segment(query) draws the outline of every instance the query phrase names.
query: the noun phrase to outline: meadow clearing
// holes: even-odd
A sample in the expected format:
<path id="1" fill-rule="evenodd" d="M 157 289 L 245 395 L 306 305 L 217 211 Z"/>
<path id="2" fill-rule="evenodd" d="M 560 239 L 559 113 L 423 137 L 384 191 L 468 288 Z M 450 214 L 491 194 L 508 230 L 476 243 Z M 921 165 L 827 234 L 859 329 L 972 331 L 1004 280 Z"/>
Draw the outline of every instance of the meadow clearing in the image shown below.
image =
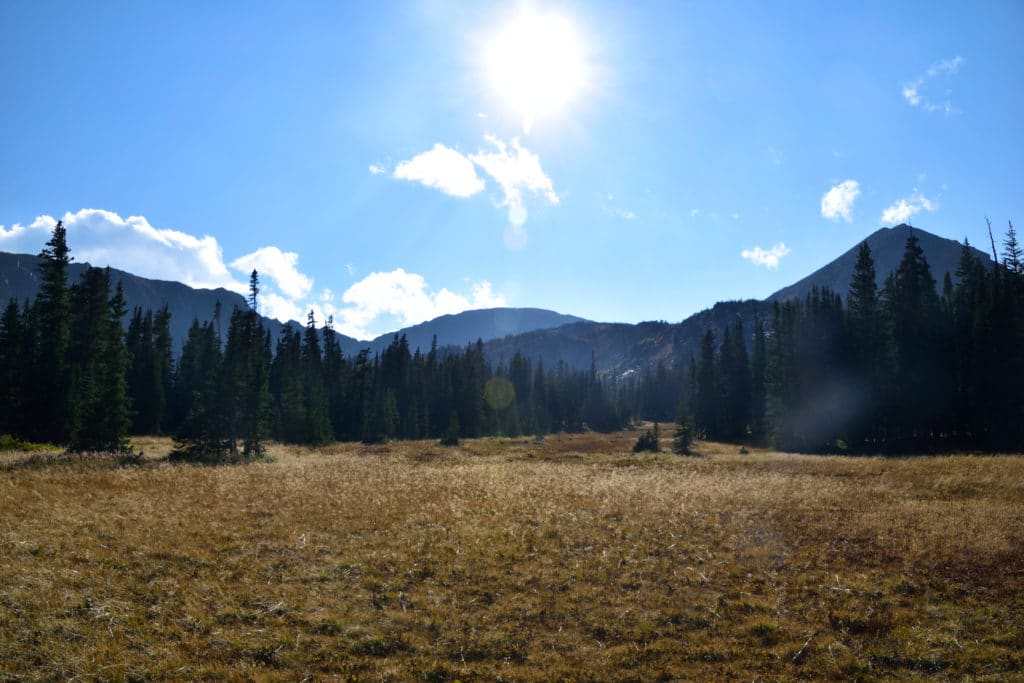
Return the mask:
<path id="1" fill-rule="evenodd" d="M 1024 677 L 1024 462 L 1020 455 L 897 458 L 800 456 L 758 451 L 740 456 L 735 446 L 698 442 L 703 458 L 662 454 L 630 454 L 637 432 L 522 439 L 479 439 L 448 449 L 427 441 L 377 445 L 341 444 L 315 449 L 271 445 L 269 462 L 227 467 L 175 466 L 162 460 L 172 445 L 165 438 L 135 441 L 147 453 L 143 465 L 125 467 L 105 458 L 66 460 L 14 452 L 0 454 L 0 680 L 71 679 L 164 679 L 551 680 L 878 679 L 936 676 L 961 680 L 1004 680 Z"/>

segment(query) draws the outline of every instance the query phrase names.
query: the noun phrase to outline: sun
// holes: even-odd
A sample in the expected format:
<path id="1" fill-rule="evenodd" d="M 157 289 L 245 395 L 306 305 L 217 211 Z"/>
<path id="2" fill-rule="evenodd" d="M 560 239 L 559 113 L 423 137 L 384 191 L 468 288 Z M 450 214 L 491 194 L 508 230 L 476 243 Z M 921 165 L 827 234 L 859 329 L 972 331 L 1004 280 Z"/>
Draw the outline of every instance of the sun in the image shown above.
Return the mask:
<path id="1" fill-rule="evenodd" d="M 535 118 L 558 113 L 582 91 L 586 82 L 586 68 L 582 46 L 576 29 L 568 19 L 561 15 L 524 10 L 489 41 L 486 48 L 486 65 L 490 84 L 506 104 L 523 117 L 523 130 L 529 134 Z"/>

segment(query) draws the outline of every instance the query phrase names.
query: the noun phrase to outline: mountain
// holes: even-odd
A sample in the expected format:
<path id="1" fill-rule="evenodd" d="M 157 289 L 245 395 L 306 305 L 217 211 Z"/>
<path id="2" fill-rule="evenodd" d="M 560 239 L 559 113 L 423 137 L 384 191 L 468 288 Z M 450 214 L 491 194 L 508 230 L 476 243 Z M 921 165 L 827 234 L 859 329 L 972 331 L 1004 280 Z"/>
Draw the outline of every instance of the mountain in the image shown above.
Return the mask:
<path id="1" fill-rule="evenodd" d="M 752 341 L 757 317 L 770 324 L 773 302 L 805 297 L 813 287 L 829 287 L 845 296 L 853 273 L 859 242 L 836 259 L 808 276 L 760 301 L 753 300 L 721 302 L 676 324 L 647 322 L 633 325 L 584 322 L 492 341 L 484 346 L 491 363 L 509 359 L 517 350 L 530 357 L 543 359 L 547 366 L 562 361 L 574 368 L 588 368 L 593 358 L 597 371 L 622 376 L 663 362 L 670 365 L 697 355 L 702 337 L 710 328 L 719 341 L 726 326 L 741 321 L 748 344 Z M 913 230 L 929 263 L 939 289 L 947 272 L 954 278 L 962 247 L 959 243 L 904 224 L 891 228 L 882 228 L 866 238 L 875 261 L 879 288 L 902 259 L 907 238 Z M 974 255 L 989 267 L 993 266 L 991 257 L 974 248 Z"/>
<path id="2" fill-rule="evenodd" d="M 701 339 L 709 328 L 720 338 L 722 330 L 738 321 L 743 323 L 745 331 L 752 339 L 755 319 L 771 317 L 771 305 L 757 300 L 746 300 L 719 303 L 679 323 L 671 324 L 664 321 L 652 321 L 635 324 L 579 322 L 552 329 L 540 330 L 486 342 L 484 348 L 487 358 L 493 363 L 509 360 L 517 351 L 528 357 L 542 359 L 548 368 L 560 361 L 575 369 L 588 368 L 593 360 L 597 372 L 624 375 L 663 362 L 669 366 L 698 353 Z"/>
<path id="3" fill-rule="evenodd" d="M 957 241 L 940 237 L 920 229 L 903 224 L 890 228 L 882 228 L 865 239 L 875 261 L 877 285 L 881 288 L 886 277 L 897 268 L 902 257 L 907 239 L 912 232 L 916 235 L 927 259 L 937 286 L 941 290 L 944 277 L 948 272 L 956 283 L 955 273 L 960 258 L 962 245 Z M 828 287 L 845 297 L 853 274 L 859 247 L 859 242 L 836 259 L 803 279 L 774 293 L 765 300 L 771 302 L 806 297 L 814 287 Z M 986 266 L 991 267 L 992 261 L 989 255 L 972 247 L 973 254 Z"/>
<path id="4" fill-rule="evenodd" d="M 231 310 L 235 307 L 248 308 L 248 302 L 240 294 L 224 289 L 196 289 L 178 282 L 147 279 L 111 267 L 110 271 L 112 284 L 121 280 L 130 313 L 136 307 L 156 311 L 166 303 L 171 314 L 171 333 L 179 351 L 184 342 L 193 319 L 204 321 L 213 319 L 217 302 L 221 305 L 221 319 L 225 333 Z M 0 306 L 13 297 L 20 303 L 27 299 L 34 299 L 40 287 L 37 270 L 38 257 L 34 255 L 4 253 L 0 251 Z M 354 354 L 366 344 L 353 338 L 338 334 L 339 340 L 346 354 Z M 89 264 L 72 262 L 68 268 L 68 282 L 77 283 Z M 279 336 L 284 324 L 276 320 L 263 317 L 263 322 L 275 341 Z M 296 321 L 288 326 L 299 326 Z"/>
<path id="5" fill-rule="evenodd" d="M 757 317 L 770 322 L 772 302 L 807 296 L 813 287 L 829 287 L 845 296 L 852 276 L 858 244 L 853 246 L 838 258 L 799 281 L 772 294 L 765 300 L 721 302 L 678 323 L 646 322 L 635 324 L 590 322 L 574 316 L 530 308 L 501 308 L 474 310 L 442 317 L 364 341 L 338 334 L 341 349 L 349 358 L 367 347 L 372 354 L 384 350 L 397 334 L 405 334 L 411 348 L 427 351 L 435 334 L 439 347 L 460 347 L 483 338 L 487 357 L 494 363 L 510 359 L 516 351 L 533 358 L 542 358 L 549 367 L 561 361 L 574 368 L 588 368 L 593 361 L 599 371 L 621 375 L 664 362 L 670 365 L 697 354 L 702 336 L 710 328 L 719 340 L 726 326 L 741 321 L 748 341 L 752 338 Z M 111 268 L 113 281 L 122 280 L 130 309 L 136 306 L 155 310 L 167 302 L 172 314 L 172 335 L 181 344 L 193 319 L 211 320 L 216 302 L 221 301 L 225 325 L 232 306 L 247 306 L 242 295 L 223 289 L 194 289 L 177 282 L 150 280 Z M 881 229 L 866 238 L 875 260 L 879 287 L 902 258 L 906 240 L 913 229 L 928 260 L 939 288 L 947 271 L 954 275 L 961 252 L 960 243 L 905 225 Z M 20 301 L 35 296 L 39 286 L 35 271 L 37 256 L 0 253 L 0 304 L 13 297 Z M 69 269 L 70 282 L 76 282 L 88 264 L 72 263 Z M 276 320 L 263 318 L 275 341 L 284 325 Z M 976 257 L 991 268 L 992 262 L 987 254 L 974 249 Z M 292 321 L 287 326 L 300 328 L 302 324 Z"/>
<path id="6" fill-rule="evenodd" d="M 467 311 L 439 318 L 380 336 L 371 341 L 362 341 L 336 332 L 343 354 L 350 357 L 367 347 L 371 353 L 380 352 L 390 344 L 395 335 L 405 334 L 412 349 L 428 350 L 435 334 L 439 347 L 464 345 L 480 339 L 487 340 L 582 321 L 579 317 L 534 308 L 493 308 Z M 111 268 L 111 283 L 122 282 L 130 313 L 135 307 L 156 310 L 166 303 L 171 313 L 171 333 L 180 350 L 193 319 L 212 320 L 216 304 L 220 301 L 225 329 L 232 307 L 247 308 L 247 300 L 239 294 L 225 289 L 195 289 L 178 282 L 149 279 Z M 0 306 L 12 298 L 20 302 L 35 298 L 40 286 L 37 272 L 38 256 L 0 252 Z M 301 328 L 302 324 L 295 321 L 284 324 L 274 319 L 264 317 L 263 321 L 275 343 L 283 327 Z M 76 283 L 89 264 L 71 262 L 68 271 L 69 283 Z"/>
<path id="7" fill-rule="evenodd" d="M 488 340 L 526 333 L 584 321 L 579 317 L 557 313 L 549 310 L 532 308 L 490 308 L 465 311 L 461 313 L 441 316 L 435 319 L 380 336 L 365 345 L 375 352 L 385 349 L 396 335 L 405 335 L 411 349 L 420 348 L 424 353 L 430 348 L 435 334 L 438 347 L 453 346 L 464 346 L 479 339 Z"/>

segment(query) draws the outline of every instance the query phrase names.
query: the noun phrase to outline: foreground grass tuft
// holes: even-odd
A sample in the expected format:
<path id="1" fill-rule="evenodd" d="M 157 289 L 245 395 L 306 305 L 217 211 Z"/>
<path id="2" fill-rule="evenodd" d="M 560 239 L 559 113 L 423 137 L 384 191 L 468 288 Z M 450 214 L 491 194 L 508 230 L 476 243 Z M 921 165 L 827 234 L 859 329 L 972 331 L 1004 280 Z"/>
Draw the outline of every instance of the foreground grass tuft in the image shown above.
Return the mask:
<path id="1" fill-rule="evenodd" d="M 1024 669 L 1024 459 L 1017 457 L 856 458 L 797 456 L 758 452 L 740 456 L 734 446 L 697 443 L 702 458 L 630 453 L 636 433 L 468 440 L 448 449 L 431 442 L 331 446 L 314 450 L 271 445 L 271 461 L 221 469 L 167 464 L 170 441 L 150 438 L 132 445 L 146 452 L 145 467 L 98 467 L 83 463 L 0 469 L 0 678 L 255 678 L 338 677 L 428 680 L 864 679 L 931 676 L 1001 680 Z M 8 465 L 31 456 L 5 456 Z"/>

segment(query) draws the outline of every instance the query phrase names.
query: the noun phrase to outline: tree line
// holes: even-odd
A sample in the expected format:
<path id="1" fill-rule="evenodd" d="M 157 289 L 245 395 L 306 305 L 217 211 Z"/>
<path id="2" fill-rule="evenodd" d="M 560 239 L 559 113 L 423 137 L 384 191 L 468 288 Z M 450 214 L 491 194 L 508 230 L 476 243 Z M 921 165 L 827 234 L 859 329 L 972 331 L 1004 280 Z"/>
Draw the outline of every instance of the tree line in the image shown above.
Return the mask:
<path id="1" fill-rule="evenodd" d="M 493 367 L 485 359 L 482 340 L 461 349 L 414 349 L 398 334 L 384 352 L 372 356 L 366 349 L 351 359 L 343 355 L 330 321 L 318 331 L 312 311 L 302 331 L 286 326 L 274 341 L 258 314 L 258 273 L 251 274 L 248 308 L 231 310 L 225 335 L 221 332 L 219 304 L 210 322 L 193 321 L 179 356 L 175 357 L 167 306 L 155 311 L 137 309 L 128 316 L 120 282 L 112 288 L 108 269 L 88 268 L 77 283 L 67 283 L 70 257 L 65 228 L 59 222 L 39 259 L 40 290 L 34 301 L 8 302 L 0 323 L 0 433 L 32 441 L 62 444 L 75 451 L 123 451 L 131 434 L 167 434 L 175 436 L 174 457 L 191 460 L 244 460 L 261 456 L 266 438 L 301 444 L 322 444 L 337 440 L 385 441 L 391 439 L 443 438 L 450 443 L 463 437 L 537 435 L 555 431 L 614 430 L 624 426 L 628 417 L 618 410 L 615 381 L 559 363 L 549 368 L 518 353 Z"/>
<path id="2" fill-rule="evenodd" d="M 965 239 L 954 280 L 947 272 L 940 291 L 915 234 L 908 237 L 900 265 L 877 287 L 874 261 L 867 243 L 861 243 L 846 300 L 829 288 L 815 289 L 804 298 L 774 303 L 765 319 L 758 319 L 750 332 L 738 320 L 724 329 L 719 340 L 711 329 L 704 334 L 698 356 L 671 368 L 662 364 L 647 372 L 630 391 L 631 411 L 648 419 L 676 419 L 705 438 L 762 445 L 803 452 L 935 452 L 953 449 L 1018 451 L 1024 449 L 1024 258 L 1011 222 L 1004 241 L 1003 255 L 990 269 L 979 260 Z"/>
<path id="3" fill-rule="evenodd" d="M 482 341 L 459 348 L 412 349 L 400 334 L 380 354 L 343 355 L 330 321 L 319 331 L 311 311 L 304 329 L 285 327 L 274 341 L 258 313 L 259 274 L 251 273 L 248 307 L 232 309 L 224 335 L 219 304 L 210 322 L 193 321 L 177 358 L 168 309 L 128 311 L 120 283 L 111 283 L 109 270 L 89 267 L 75 284 L 67 281 L 71 254 L 60 222 L 39 257 L 40 288 L 35 301 L 9 302 L 0 318 L 0 433 L 32 441 L 62 444 L 75 451 L 125 451 L 130 434 L 174 435 L 176 459 L 225 461 L 260 457 L 267 439 L 299 444 L 429 438 L 451 443 L 469 437 L 619 429 L 639 419 L 680 422 L 681 433 L 705 438 L 808 452 L 923 452 L 955 449 L 1022 450 L 1024 442 L 1024 259 L 1011 224 L 993 269 L 981 263 L 965 240 L 956 274 L 937 288 L 916 236 L 909 236 L 900 265 L 877 288 L 875 266 L 867 243 L 861 244 L 846 298 L 828 289 L 814 289 L 805 299 L 777 302 L 748 331 L 738 320 L 718 334 L 708 328 L 696 355 L 623 378 L 579 370 L 516 354 L 493 365 L 486 360 Z"/>

